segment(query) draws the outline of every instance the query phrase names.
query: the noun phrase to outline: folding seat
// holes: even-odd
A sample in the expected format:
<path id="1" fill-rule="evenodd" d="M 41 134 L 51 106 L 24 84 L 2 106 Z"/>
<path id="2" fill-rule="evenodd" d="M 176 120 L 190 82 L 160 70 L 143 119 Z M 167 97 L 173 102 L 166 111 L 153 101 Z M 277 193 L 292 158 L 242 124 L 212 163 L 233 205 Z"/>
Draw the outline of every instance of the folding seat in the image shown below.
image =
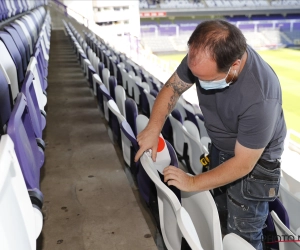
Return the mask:
<path id="1" fill-rule="evenodd" d="M 121 114 L 125 117 L 126 117 L 125 102 L 126 98 L 126 94 L 124 88 L 121 86 L 119 85 L 115 87 L 115 93 L 116 103 L 119 109 Z"/>
<path id="2" fill-rule="evenodd" d="M 17 71 L 18 81 L 18 85 L 20 89 L 22 83 L 24 79 L 24 70 L 22 58 L 20 53 L 17 47 L 9 33 L 1 31 L 0 32 L 0 39 L 5 45 L 15 65 Z"/>
<path id="3" fill-rule="evenodd" d="M 184 108 L 186 115 L 186 120 L 188 120 L 194 123 L 199 131 L 200 133 L 200 129 L 198 128 L 198 124 L 196 119 L 194 109 L 192 105 L 186 102 L 185 106 L 184 104 Z"/>
<path id="4" fill-rule="evenodd" d="M 198 127 L 200 131 L 200 139 L 202 144 L 208 149 L 209 149 L 209 145 L 211 144 L 211 140 L 205 127 L 204 124 L 203 120 L 202 120 L 197 116 L 195 116 L 198 126 Z"/>
<path id="5" fill-rule="evenodd" d="M 276 240 L 281 240 L 279 243 L 279 249 L 282 250 L 299 250 L 300 248 L 300 243 L 295 240 L 298 240 L 298 236 L 296 235 L 285 226 L 276 213 L 277 212 L 272 211 L 271 214 L 275 227 L 277 235 L 280 237 L 280 236 L 288 236 L 288 240 L 290 241 L 286 242 L 283 242 L 287 240 L 285 237 L 283 238 L 285 239 L 278 239 Z"/>
<path id="6" fill-rule="evenodd" d="M 19 92 L 18 80 L 17 76 L 17 72 L 15 64 L 10 55 L 6 47 L 2 41 L 0 41 L 0 49 L 1 61 L 0 59 L 1 70 L 5 71 L 8 77 L 8 82 L 10 89 L 10 93 L 11 103 L 13 104 L 16 97 Z"/>
<path id="7" fill-rule="evenodd" d="M 285 208 L 278 198 L 271 202 L 269 202 L 269 213 L 265 225 L 266 223 L 266 228 L 263 229 L 263 233 L 264 239 L 267 239 L 269 242 L 268 244 L 269 248 L 275 249 L 279 249 L 279 247 L 278 242 L 271 243 L 269 243 L 273 241 L 272 238 L 276 237 L 276 232 L 274 224 L 272 219 L 271 212 L 271 211 L 275 211 L 276 213 L 287 228 L 291 228 L 290 227 L 289 217 Z M 268 239 L 272 239 L 270 240 L 268 240 Z"/>
<path id="8" fill-rule="evenodd" d="M 300 184 L 298 171 L 293 168 L 295 167 L 291 167 L 292 170 L 286 168 L 282 168 L 281 170 L 283 178 L 284 178 L 287 183 L 289 187 L 290 192 L 294 194 L 298 193 L 299 195 L 300 193 Z M 296 159 L 295 157 L 294 160 Z M 286 159 L 281 159 L 284 160 Z M 298 156 L 299 158 L 299 155 Z"/>
<path id="9" fill-rule="evenodd" d="M 0 67 L 0 136 L 5 133 L 6 133 L 6 126 L 10 116 L 12 108 L 13 107 L 11 102 L 10 95 L 9 91 L 10 93 L 9 82 L 8 77 L 1 67 L 1 64 Z"/>
<path id="10" fill-rule="evenodd" d="M 226 250 L 255 250 L 255 248 L 242 238 L 239 236 L 233 233 L 232 233 L 225 235 L 223 239 L 223 249 Z"/>
<path id="11" fill-rule="evenodd" d="M 183 120 L 181 116 L 179 111 L 175 108 L 171 113 L 169 116 L 170 121 L 172 126 L 173 134 L 173 145 L 180 160 L 184 160 L 186 165 L 189 165 L 189 161 L 187 153 L 187 145 L 185 141 L 185 137 L 184 132 L 185 128 L 183 126 Z"/>
<path id="12" fill-rule="evenodd" d="M 27 71 L 31 71 L 33 73 L 34 77 L 33 83 L 36 94 L 37 99 L 40 110 L 44 111 L 47 102 L 47 98 L 44 92 L 44 89 L 45 87 L 43 79 L 41 79 L 41 73 L 39 72 L 38 65 L 37 61 L 35 57 L 31 57 L 30 61 L 27 68 Z"/>
<path id="13" fill-rule="evenodd" d="M 188 246 L 192 249 L 202 250 L 203 249 L 200 242 L 198 237 L 197 232 L 190 216 L 186 210 L 180 203 L 179 199 L 171 189 L 161 181 L 162 171 L 157 169 L 151 158 L 150 152 L 145 152 L 141 158 L 141 163 L 144 169 L 148 175 L 155 184 L 157 192 L 160 222 L 160 226 L 165 244 L 168 249 L 182 249 Z M 161 138 L 158 148 L 166 148 L 167 150 L 166 155 L 169 159 L 165 166 L 170 165 L 177 165 L 172 162 L 169 154 L 168 156 L 168 151 L 172 151 L 172 146 Z M 161 164 L 161 162 L 156 161 L 156 164 Z M 158 154 L 162 153 L 159 150 Z M 176 157 L 174 161 L 176 162 Z"/>
<path id="14" fill-rule="evenodd" d="M 135 136 L 137 136 L 136 118 L 138 114 L 138 109 L 136 104 L 134 100 L 130 98 L 127 98 L 125 101 L 125 107 L 126 119 L 128 123 L 129 123 Z"/>
<path id="15" fill-rule="evenodd" d="M 14 144 L 8 135 L 2 135 L 0 142 L 0 222 L 0 235 L 1 249 L 17 250 L 21 249 L 36 250 L 36 241 L 42 229 L 43 219 L 42 211 L 35 205 L 31 203 L 21 171 L 19 163 L 14 150 Z"/>
<path id="16" fill-rule="evenodd" d="M 195 228 L 203 249 L 223 249 L 222 240 L 219 217 L 216 205 L 209 191 L 195 192 L 188 192 L 180 191 L 177 195 L 178 189 L 171 186 L 165 185 L 158 186 L 163 173 L 163 169 L 169 165 L 178 166 L 178 163 L 175 151 L 171 146 L 168 146 L 168 150 L 171 158 L 171 164 L 165 161 L 161 164 L 158 155 L 155 164 L 148 153 L 144 153 L 141 158 L 141 162 L 143 167 L 157 187 L 157 192 L 159 207 L 159 212 L 162 232 L 164 240 L 168 249 L 180 249 L 182 239 L 182 235 L 174 223 L 176 220 L 174 213 L 172 210 L 172 206 L 164 196 L 166 194 L 161 192 L 161 187 L 167 188 L 171 188 L 181 202 L 182 206 L 190 216 Z M 147 172 L 152 172 L 152 176 Z M 156 179 L 152 179 L 156 175 Z"/>
<path id="17" fill-rule="evenodd" d="M 143 91 L 145 94 L 149 104 L 149 111 L 151 116 L 153 106 L 156 98 L 153 94 L 152 96 L 151 93 L 149 93 L 145 88 Z"/>
<path id="18" fill-rule="evenodd" d="M 96 73 L 97 74 L 93 74 L 93 92 L 94 96 L 97 96 L 97 85 L 103 84 L 98 74 Z"/>
<path id="19" fill-rule="evenodd" d="M 183 97 L 184 96 L 180 96 L 177 102 L 176 103 L 175 108 L 179 111 L 183 121 L 186 119 L 186 113 L 184 108 L 186 104 L 186 102 Z"/>
<path id="20" fill-rule="evenodd" d="M 141 78 L 139 76 L 135 76 L 133 77 L 132 78 L 132 82 L 131 80 L 132 86 L 133 98 L 139 107 L 140 103 L 140 88 L 138 88 L 143 86 L 142 83 Z"/>
<path id="21" fill-rule="evenodd" d="M 21 37 L 21 35 L 25 36 L 25 38 L 27 39 L 27 43 L 29 46 L 29 51 L 31 56 L 33 52 L 33 46 L 34 42 L 33 39 L 33 35 L 31 35 L 27 29 L 27 28 L 23 22 L 19 20 L 17 20 L 14 22 L 10 24 L 13 25 L 14 28 L 16 28 L 20 35 Z M 22 33 L 20 31 L 21 29 Z"/>
<path id="22" fill-rule="evenodd" d="M 115 92 L 115 88 L 117 85 L 117 81 L 115 76 L 110 76 L 109 79 L 109 88 L 111 97 L 115 100 L 113 101 L 116 101 Z"/>
<path id="23" fill-rule="evenodd" d="M 32 125 L 36 138 L 39 138 L 39 142 L 42 146 L 43 148 L 45 147 L 44 142 L 41 141 L 42 137 L 42 132 L 45 127 L 46 123 L 46 114 L 45 112 L 40 110 L 39 108 L 37 99 L 33 83 L 34 74 L 30 71 L 27 71 L 21 91 L 25 96 L 26 97 L 28 109 L 31 117 L 32 123 Z"/>
<path id="24" fill-rule="evenodd" d="M 109 66 L 110 74 L 116 77 L 117 77 L 117 66 L 116 66 L 118 62 L 117 61 L 117 57 L 113 55 L 114 56 L 110 56 L 109 59 Z"/>
<path id="25" fill-rule="evenodd" d="M 43 203 L 43 196 L 40 190 L 40 168 L 43 166 L 45 157 L 44 152 L 42 148 L 38 146 L 34 132 L 32 126 L 32 122 L 28 108 L 25 96 L 20 92 L 17 97 L 16 102 L 7 125 L 7 133 L 11 138 L 14 142 L 16 154 L 24 177 L 25 182 L 31 198 L 32 202 L 41 208 Z"/>
<path id="26" fill-rule="evenodd" d="M 106 68 L 105 67 L 102 71 L 102 80 L 104 84 L 110 93 L 109 86 L 109 81 L 110 73 L 108 69 Z"/>
<path id="27" fill-rule="evenodd" d="M 121 114 L 119 109 L 117 105 L 113 99 L 110 99 L 107 103 L 107 104 L 109 111 L 109 117 L 110 125 L 113 135 L 113 139 L 118 143 L 121 148 L 123 148 L 123 143 L 121 139 L 120 128 L 120 123 L 126 120 L 124 116 Z"/>
<path id="28" fill-rule="evenodd" d="M 122 68 L 123 70 L 125 66 L 124 63 L 118 63 L 117 66 L 117 77 L 118 85 L 123 85 L 122 72 Z"/>
<path id="29" fill-rule="evenodd" d="M 10 18 L 12 15 L 13 10 L 12 9 L 11 5 L 10 0 L 6 0 L 3 2 L 5 2 L 7 10 L 7 18 Z"/>
<path id="30" fill-rule="evenodd" d="M 142 82 L 141 85 L 136 84 L 139 89 L 139 101 L 141 112 L 148 117 L 150 117 L 150 109 L 148 99 L 144 91 L 145 88 L 149 93 L 150 91 L 150 89 L 148 84 L 144 82 Z"/>
<path id="31" fill-rule="evenodd" d="M 290 187 L 284 176 L 281 179 L 279 191 L 279 195 L 280 199 L 286 210 L 290 219 L 290 230 L 294 233 L 298 232 L 297 231 L 300 227 L 300 219 L 298 215 L 299 214 L 300 200 L 300 192 L 294 193 L 290 190 Z"/>
<path id="32" fill-rule="evenodd" d="M 23 71 L 24 72 L 26 71 L 27 65 L 29 61 L 29 58 L 27 58 L 27 53 L 23 43 L 19 35 L 15 29 L 9 26 L 5 26 L 4 29 L 5 31 L 9 33 L 18 49 L 22 59 Z"/>
<path id="33" fill-rule="evenodd" d="M 200 140 L 200 135 L 198 129 L 194 123 L 188 120 L 187 120 L 183 122 L 184 129 L 183 130 L 185 141 L 187 143 L 187 147 L 189 159 L 189 164 L 187 165 L 191 168 L 187 170 L 189 171 L 188 172 L 194 175 L 195 175 L 199 174 L 203 172 L 203 166 L 201 162 L 200 161 L 200 157 L 204 155 L 208 155 L 208 151 L 202 144 Z"/>
<path id="34" fill-rule="evenodd" d="M 100 90 L 102 94 L 103 100 L 104 118 L 105 116 L 106 121 L 109 122 L 109 113 L 107 105 L 107 102 L 113 98 L 110 96 L 109 92 L 104 84 L 101 84 L 100 86 Z"/>
<path id="35" fill-rule="evenodd" d="M 10 23 L 10 27 L 11 25 L 15 30 L 19 36 L 19 37 L 22 42 L 26 52 L 26 58 L 28 64 L 30 60 L 30 56 L 32 53 L 30 49 L 30 45 L 27 39 L 27 37 L 25 33 L 24 33 L 22 29 L 18 24 L 14 23 Z"/>

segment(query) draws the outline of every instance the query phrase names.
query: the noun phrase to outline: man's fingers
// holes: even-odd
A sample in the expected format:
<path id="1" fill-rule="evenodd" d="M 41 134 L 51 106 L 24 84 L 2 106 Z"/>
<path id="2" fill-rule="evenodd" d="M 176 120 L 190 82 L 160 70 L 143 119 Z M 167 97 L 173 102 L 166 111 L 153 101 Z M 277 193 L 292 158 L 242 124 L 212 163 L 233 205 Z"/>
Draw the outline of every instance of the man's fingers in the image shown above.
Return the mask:
<path id="1" fill-rule="evenodd" d="M 144 151 L 141 147 L 137 152 L 135 156 L 135 157 L 134 161 L 137 162 L 143 153 Z"/>
<path id="2" fill-rule="evenodd" d="M 172 186 L 170 185 L 177 187 L 178 189 L 178 184 L 180 183 L 176 180 L 170 180 L 167 182 L 168 186 Z"/>
<path id="3" fill-rule="evenodd" d="M 166 174 L 168 175 L 164 175 L 164 182 L 167 182 L 171 180 L 176 180 L 178 178 L 176 174 Z"/>

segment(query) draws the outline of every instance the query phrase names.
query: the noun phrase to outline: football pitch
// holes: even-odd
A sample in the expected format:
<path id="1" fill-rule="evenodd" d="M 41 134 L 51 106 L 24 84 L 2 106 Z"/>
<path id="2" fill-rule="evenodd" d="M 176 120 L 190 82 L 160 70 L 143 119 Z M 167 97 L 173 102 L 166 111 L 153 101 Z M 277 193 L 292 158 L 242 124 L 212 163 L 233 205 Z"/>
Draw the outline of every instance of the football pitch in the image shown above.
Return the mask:
<path id="1" fill-rule="evenodd" d="M 283 108 L 287 126 L 288 129 L 292 129 L 300 133 L 300 51 L 289 49 L 280 49 L 276 50 L 269 50 L 257 51 L 262 57 L 274 70 L 279 78 L 280 79 L 283 97 Z M 186 54 L 174 54 L 172 55 L 159 55 L 160 59 L 172 60 L 180 62 L 185 55 Z M 292 138 L 299 143 L 300 143 L 300 138 Z"/>

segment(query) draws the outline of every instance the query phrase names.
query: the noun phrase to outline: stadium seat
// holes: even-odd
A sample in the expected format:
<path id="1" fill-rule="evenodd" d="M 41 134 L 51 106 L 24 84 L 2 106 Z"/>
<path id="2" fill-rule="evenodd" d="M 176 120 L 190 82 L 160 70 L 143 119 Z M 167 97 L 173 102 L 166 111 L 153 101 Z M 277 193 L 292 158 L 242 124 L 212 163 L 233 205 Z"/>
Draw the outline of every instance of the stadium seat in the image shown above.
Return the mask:
<path id="1" fill-rule="evenodd" d="M 36 241 L 42 229 L 43 219 L 42 211 L 37 207 L 31 203 L 26 187 L 19 163 L 14 150 L 14 144 L 8 135 L 2 135 L 0 143 L 0 221 L 1 219 L 0 228 L 0 235 L 1 249 L 17 250 L 21 249 L 36 250 Z"/>
<path id="2" fill-rule="evenodd" d="M 277 235 L 282 236 L 288 235 L 288 239 L 298 239 L 298 236 L 297 236 L 287 228 L 279 218 L 276 212 L 272 211 L 271 213 L 272 219 L 273 219 Z M 280 242 L 279 243 L 279 249 L 282 250 L 299 250 L 300 248 L 300 243 L 295 241 L 287 242 L 282 242 L 284 240 L 280 239 L 276 239 L 279 240 L 283 240 Z"/>
<path id="3" fill-rule="evenodd" d="M 104 84 L 110 94 L 109 84 L 109 81 L 110 73 L 108 69 L 106 68 L 105 67 L 102 71 L 102 76 L 103 80 L 102 78 Z"/>
<path id="4" fill-rule="evenodd" d="M 0 136 L 6 133 L 6 126 L 10 116 L 13 105 L 11 101 L 10 94 L 10 86 L 8 77 L 2 68 L 1 63 L 0 65 Z"/>
<path id="5" fill-rule="evenodd" d="M 115 92 L 116 102 L 121 114 L 125 117 L 126 117 L 125 105 L 126 95 L 125 91 L 123 87 L 119 85 L 115 87 Z"/>
<path id="6" fill-rule="evenodd" d="M 101 84 L 100 86 L 100 90 L 103 98 L 103 102 L 104 116 L 107 122 L 111 122 L 109 120 L 109 113 L 107 105 L 107 102 L 113 98 L 110 95 L 108 90 L 104 84 Z"/>
<path id="7" fill-rule="evenodd" d="M 147 98 L 149 105 L 150 114 L 151 116 L 153 106 L 155 101 L 156 97 L 155 97 L 145 89 L 143 90 Z"/>
<path id="8" fill-rule="evenodd" d="M 128 123 L 129 123 L 135 136 L 137 136 L 136 119 L 136 118 L 138 114 L 138 109 L 136 104 L 134 100 L 130 98 L 127 98 L 125 101 L 125 107 L 126 119 Z"/>
<path id="9" fill-rule="evenodd" d="M 110 76 L 109 79 L 109 85 L 110 93 L 111 97 L 115 100 L 113 101 L 116 101 L 115 92 L 115 88 L 117 85 L 117 80 L 115 76 Z"/>
<path id="10" fill-rule="evenodd" d="M 223 250 L 254 250 L 256 249 L 245 240 L 239 236 L 233 233 L 231 233 L 226 235 L 225 235 L 223 239 Z"/>
<path id="11" fill-rule="evenodd" d="M 200 157 L 205 154 L 208 155 L 208 151 L 206 149 L 202 144 L 200 140 L 200 136 L 199 131 L 195 124 L 192 122 L 188 120 L 187 120 L 183 122 L 184 129 L 183 130 L 185 138 L 185 142 L 187 143 L 188 148 L 189 164 L 191 172 L 189 171 L 190 173 L 195 175 L 199 174 L 203 172 L 203 166 L 200 161 Z"/>

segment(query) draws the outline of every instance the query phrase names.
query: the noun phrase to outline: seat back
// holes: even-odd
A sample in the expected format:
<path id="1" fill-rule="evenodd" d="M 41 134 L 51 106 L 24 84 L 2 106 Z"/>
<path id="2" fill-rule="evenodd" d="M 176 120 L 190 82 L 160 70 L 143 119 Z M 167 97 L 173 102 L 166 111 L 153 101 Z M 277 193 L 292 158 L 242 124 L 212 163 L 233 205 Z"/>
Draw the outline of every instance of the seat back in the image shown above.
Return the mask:
<path id="1" fill-rule="evenodd" d="M 137 106 L 134 100 L 130 98 L 127 98 L 125 101 L 125 107 L 126 119 L 127 121 L 130 125 L 135 136 L 137 136 L 136 120 L 137 114 L 138 116 L 138 111 Z"/>
<path id="2" fill-rule="evenodd" d="M 116 101 L 115 92 L 115 88 L 117 85 L 117 80 L 115 76 L 110 76 L 109 79 L 109 88 L 111 97 L 115 100 L 113 101 Z"/>
<path id="3" fill-rule="evenodd" d="M 29 110 L 32 121 L 32 125 L 34 132 L 35 136 L 38 138 L 42 138 L 42 132 L 46 123 L 44 115 L 43 117 L 42 115 L 38 105 L 37 99 L 33 83 L 34 74 L 30 71 L 27 71 L 25 77 L 23 85 L 21 91 L 25 96 L 27 101 L 28 110 Z"/>
<path id="4" fill-rule="evenodd" d="M 177 153 L 181 156 L 185 155 L 184 154 L 184 142 L 185 144 L 184 138 L 185 140 L 184 134 L 182 120 L 180 113 L 177 109 L 174 109 L 170 115 L 169 116 L 170 121 L 172 126 L 173 134 L 173 139 L 174 147 Z"/>
<path id="5" fill-rule="evenodd" d="M 300 226 L 300 219 L 298 215 L 299 213 L 300 201 L 300 197 L 297 197 L 295 194 L 291 193 L 289 189 L 280 183 L 279 193 L 281 201 L 285 208 L 290 219 L 290 228 L 295 234 L 296 232 L 296 231 Z"/>
<path id="6" fill-rule="evenodd" d="M 226 250 L 255 250 L 255 248 L 245 240 L 239 236 L 233 233 L 232 233 L 225 235 L 223 239 L 223 249 Z"/>
<path id="7" fill-rule="evenodd" d="M 167 249 L 181 249 L 184 237 L 192 249 L 202 249 L 198 236 L 192 221 L 189 215 L 186 211 L 181 205 L 180 202 L 174 193 L 162 182 L 157 169 L 153 161 L 152 160 L 150 152 L 145 152 L 141 158 L 141 163 L 144 169 L 155 185 L 157 190 L 158 201 L 160 222 L 161 229 L 165 245 L 166 245 Z"/>
<path id="8" fill-rule="evenodd" d="M 0 31 L 0 39 L 5 45 L 15 65 L 17 72 L 18 80 L 18 84 L 20 88 L 22 83 L 24 79 L 24 71 L 22 58 L 20 53 L 13 39 L 8 32 Z"/>
<path id="9" fill-rule="evenodd" d="M 35 214 L 35 210 L 32 206 L 21 171 L 14 149 L 14 144 L 8 135 L 2 135 L 0 143 L 0 221 L 1 219 L 0 228 L 0 235 L 1 249 L 7 249 L 14 250 L 25 249 L 32 250 L 36 249 L 36 239 L 40 232 L 36 232 L 36 224 L 42 223 L 42 216 L 40 212 L 40 221 L 36 221 Z"/>
<path id="10" fill-rule="evenodd" d="M 0 135 L 4 134 L 6 131 L 6 125 L 9 119 L 11 113 L 12 107 L 11 99 L 10 98 L 10 94 L 9 81 L 8 77 L 2 68 L 1 63 L 0 66 Z"/>
<path id="11" fill-rule="evenodd" d="M 30 117 L 25 96 L 20 92 L 17 97 L 16 102 L 10 117 L 7 128 L 7 133 L 11 138 L 14 142 L 16 154 L 24 177 L 27 188 L 30 189 L 39 188 L 40 178 L 40 169 L 44 162 L 44 152 L 38 147 L 32 126 L 31 117 Z"/>
<path id="12" fill-rule="evenodd" d="M 9 79 L 10 89 L 11 97 L 13 103 L 16 97 L 19 92 L 19 88 L 17 76 L 17 72 L 16 67 L 6 47 L 2 41 L 0 41 L 0 52 L 1 58 L 0 63 L 2 70 L 4 70 L 6 73 Z"/>
<path id="13" fill-rule="evenodd" d="M 102 94 L 103 98 L 103 106 L 105 119 L 109 122 L 109 114 L 107 104 L 107 102 L 111 99 L 113 98 L 111 97 L 108 90 L 104 84 L 101 84 L 100 86 L 100 90 Z"/>
<path id="14" fill-rule="evenodd" d="M 151 116 L 153 106 L 156 98 L 152 95 L 145 89 L 143 90 L 147 98 L 149 104 L 149 108 L 150 114 Z"/>
<path id="15" fill-rule="evenodd" d="M 93 92 L 94 96 L 97 96 L 97 85 L 103 84 L 98 74 L 93 74 Z"/>
<path id="16" fill-rule="evenodd" d="M 126 117 L 125 105 L 126 95 L 125 91 L 123 87 L 119 85 L 115 87 L 115 93 L 116 103 L 119 109 L 121 114 L 125 117 Z"/>
<path id="17" fill-rule="evenodd" d="M 208 154 L 208 152 L 203 146 L 200 140 L 200 137 L 198 129 L 194 123 L 188 120 L 184 121 L 183 126 L 186 128 L 182 131 L 184 132 L 185 140 L 188 146 L 188 153 L 190 164 L 190 165 L 192 172 L 191 174 L 198 174 L 202 173 L 203 169 L 203 166 L 200 161 L 200 157 L 204 154 Z"/>
<path id="18" fill-rule="evenodd" d="M 106 68 L 105 67 L 102 71 L 102 76 L 103 80 L 102 78 L 104 84 L 108 90 L 109 94 L 110 92 L 109 85 L 109 81 L 110 73 L 108 69 Z"/>
<path id="19" fill-rule="evenodd" d="M 299 179 L 299 176 L 297 170 L 294 171 L 295 175 L 293 176 L 291 176 L 283 167 L 282 172 L 283 177 L 287 183 L 289 187 L 289 189 L 291 193 L 295 193 L 300 192 L 300 183 L 296 178 L 295 180 L 294 176 Z M 292 171 L 289 173 L 293 173 Z"/>
<path id="20" fill-rule="evenodd" d="M 125 117 L 122 116 L 119 110 L 117 105 L 113 99 L 110 99 L 107 103 L 108 108 L 110 113 L 109 114 L 109 118 L 114 138 L 115 141 L 120 142 L 121 138 L 120 133 L 120 123 L 126 120 Z"/>
<path id="21" fill-rule="evenodd" d="M 279 218 L 276 213 L 277 212 L 271 211 L 271 215 L 274 222 L 275 227 L 277 235 L 281 236 L 286 235 L 290 236 L 289 237 L 289 239 L 298 239 L 298 236 L 297 236 L 287 228 Z M 282 250 L 299 250 L 300 248 L 300 243 L 295 241 L 287 242 L 281 242 L 283 241 L 279 242 L 279 249 Z M 278 240 L 280 240 L 279 238 Z"/>
<path id="22" fill-rule="evenodd" d="M 150 112 L 149 103 L 146 95 L 144 91 L 145 88 L 149 93 L 149 85 L 148 87 L 147 83 L 141 83 L 141 85 L 136 84 L 139 89 L 140 102 L 139 100 L 139 102 L 142 113 L 148 117 L 150 117 Z"/>

